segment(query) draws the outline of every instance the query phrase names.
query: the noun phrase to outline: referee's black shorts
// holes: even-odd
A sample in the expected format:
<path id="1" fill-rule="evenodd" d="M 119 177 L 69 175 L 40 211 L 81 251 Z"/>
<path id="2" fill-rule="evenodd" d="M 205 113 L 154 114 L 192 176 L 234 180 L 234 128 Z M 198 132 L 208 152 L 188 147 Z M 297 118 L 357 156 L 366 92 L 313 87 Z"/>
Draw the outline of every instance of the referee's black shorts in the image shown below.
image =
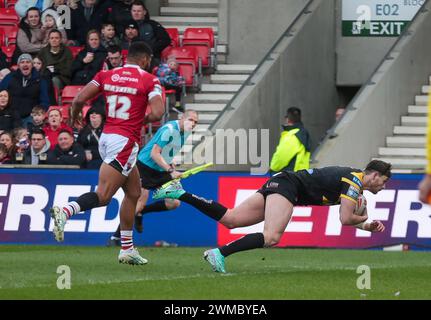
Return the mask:
<path id="1" fill-rule="evenodd" d="M 137 160 L 137 165 L 139 172 L 141 180 L 141 184 L 142 188 L 149 190 L 154 189 L 161 187 L 165 183 L 173 179 L 172 178 L 169 172 L 163 171 L 159 171 L 152 168 L 144 164 Z"/>
<path id="2" fill-rule="evenodd" d="M 274 193 L 279 194 L 283 196 L 287 199 L 294 205 L 298 205 L 298 196 L 300 188 L 300 181 L 293 172 L 285 172 L 283 171 L 270 178 L 257 192 L 263 195 L 265 199 L 269 195 Z"/>

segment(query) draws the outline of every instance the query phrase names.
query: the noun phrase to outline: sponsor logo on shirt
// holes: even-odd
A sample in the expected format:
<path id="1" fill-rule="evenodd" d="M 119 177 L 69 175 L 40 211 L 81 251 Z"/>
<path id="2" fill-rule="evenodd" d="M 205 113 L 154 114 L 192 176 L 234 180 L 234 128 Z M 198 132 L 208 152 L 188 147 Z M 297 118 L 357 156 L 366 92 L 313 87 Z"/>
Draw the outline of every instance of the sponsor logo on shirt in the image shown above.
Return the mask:
<path id="1" fill-rule="evenodd" d="M 350 186 L 348 190 L 346 195 L 352 198 L 353 199 L 358 199 L 360 191 L 356 187 L 352 186 Z"/>
<path id="2" fill-rule="evenodd" d="M 126 81 L 138 83 L 140 81 L 136 78 L 132 77 L 121 76 L 118 74 L 113 74 L 111 77 L 111 79 L 113 82 Z"/>

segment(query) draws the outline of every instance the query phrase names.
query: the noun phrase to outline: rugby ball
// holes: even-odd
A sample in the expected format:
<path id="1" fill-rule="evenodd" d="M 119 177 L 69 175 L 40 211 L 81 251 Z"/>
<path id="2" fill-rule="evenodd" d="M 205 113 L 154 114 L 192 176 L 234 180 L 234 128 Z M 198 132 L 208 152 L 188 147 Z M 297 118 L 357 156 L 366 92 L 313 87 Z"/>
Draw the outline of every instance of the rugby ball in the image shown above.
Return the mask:
<path id="1" fill-rule="evenodd" d="M 361 216 L 366 212 L 367 202 L 367 201 L 364 195 L 362 194 L 360 194 L 357 201 L 355 208 L 354 214 Z"/>

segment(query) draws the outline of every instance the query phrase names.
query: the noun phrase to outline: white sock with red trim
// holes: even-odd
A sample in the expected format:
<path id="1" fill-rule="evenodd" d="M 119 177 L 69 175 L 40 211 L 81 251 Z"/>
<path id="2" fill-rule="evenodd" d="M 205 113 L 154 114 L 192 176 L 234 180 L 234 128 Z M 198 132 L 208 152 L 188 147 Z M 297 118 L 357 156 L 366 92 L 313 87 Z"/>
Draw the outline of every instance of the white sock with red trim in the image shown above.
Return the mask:
<path id="1" fill-rule="evenodd" d="M 126 231 L 121 230 L 121 244 L 122 250 L 126 250 L 133 249 L 133 230 L 124 230 Z"/>
<path id="2" fill-rule="evenodd" d="M 63 211 L 66 213 L 67 219 L 68 219 L 74 215 L 79 213 L 81 211 L 80 207 L 78 203 L 74 201 L 73 201 L 71 202 L 70 202 L 63 207 Z"/>

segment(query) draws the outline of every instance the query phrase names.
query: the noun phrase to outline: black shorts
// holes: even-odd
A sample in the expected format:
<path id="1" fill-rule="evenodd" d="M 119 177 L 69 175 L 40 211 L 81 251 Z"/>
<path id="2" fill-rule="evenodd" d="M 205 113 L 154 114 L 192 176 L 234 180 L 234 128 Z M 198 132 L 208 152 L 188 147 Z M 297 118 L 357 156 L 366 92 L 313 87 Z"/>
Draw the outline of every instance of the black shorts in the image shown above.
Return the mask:
<path id="1" fill-rule="evenodd" d="M 168 181 L 173 180 L 169 172 L 163 171 L 159 171 L 152 168 L 138 161 L 137 160 L 137 165 L 140 175 L 142 188 L 149 190 L 158 188 Z"/>
<path id="2" fill-rule="evenodd" d="M 271 194 L 279 194 L 283 196 L 287 199 L 294 205 L 298 205 L 298 196 L 301 185 L 299 180 L 293 173 L 285 172 L 281 172 L 275 176 L 274 176 L 267 181 L 257 192 L 263 195 L 266 201 L 266 197 Z"/>

